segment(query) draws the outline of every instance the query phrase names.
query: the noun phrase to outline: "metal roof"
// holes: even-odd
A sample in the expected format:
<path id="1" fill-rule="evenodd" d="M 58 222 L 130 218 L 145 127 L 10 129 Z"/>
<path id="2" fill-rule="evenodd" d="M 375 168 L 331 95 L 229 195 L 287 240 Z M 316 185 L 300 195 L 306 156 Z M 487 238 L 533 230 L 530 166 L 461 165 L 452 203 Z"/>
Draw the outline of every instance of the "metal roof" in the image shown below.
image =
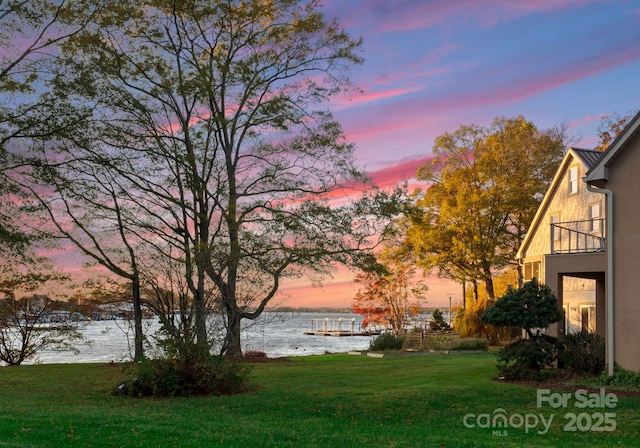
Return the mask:
<path id="1" fill-rule="evenodd" d="M 575 153 L 587 167 L 588 170 L 595 165 L 600 159 L 604 153 L 600 151 L 590 149 L 578 148 L 571 148 Z"/>

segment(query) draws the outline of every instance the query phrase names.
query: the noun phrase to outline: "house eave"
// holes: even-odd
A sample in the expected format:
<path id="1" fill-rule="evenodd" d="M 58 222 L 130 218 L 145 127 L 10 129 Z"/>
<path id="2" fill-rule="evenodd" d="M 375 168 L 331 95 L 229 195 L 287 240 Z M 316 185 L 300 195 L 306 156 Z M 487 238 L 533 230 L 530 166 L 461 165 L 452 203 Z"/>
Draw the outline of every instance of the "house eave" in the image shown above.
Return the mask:
<path id="1" fill-rule="evenodd" d="M 600 165 L 595 167 L 586 177 L 583 178 L 585 183 L 597 186 L 602 184 L 606 182 L 609 178 L 609 170 L 608 166 L 604 165 Z"/>

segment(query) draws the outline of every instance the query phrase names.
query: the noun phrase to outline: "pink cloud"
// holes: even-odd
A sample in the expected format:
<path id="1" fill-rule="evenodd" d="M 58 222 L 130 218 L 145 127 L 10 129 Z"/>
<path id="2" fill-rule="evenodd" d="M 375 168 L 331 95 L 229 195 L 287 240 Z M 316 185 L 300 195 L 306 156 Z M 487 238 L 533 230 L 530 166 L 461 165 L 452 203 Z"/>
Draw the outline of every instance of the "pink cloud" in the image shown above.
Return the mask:
<path id="1" fill-rule="evenodd" d="M 308 284 L 303 286 L 283 287 L 280 292 L 281 305 L 297 307 L 350 307 L 354 296 L 357 291 L 358 287 L 352 280 L 330 280 L 321 287 L 315 287 Z M 341 268 L 342 275 L 352 276 L 346 268 Z"/>
<path id="2" fill-rule="evenodd" d="M 422 83 L 425 77 L 429 78 L 446 74 L 453 72 L 456 69 L 448 64 L 440 66 L 442 60 L 460 47 L 456 44 L 447 43 L 439 46 L 429 51 L 424 54 L 418 53 L 410 60 L 401 66 L 387 67 L 380 67 L 384 70 L 375 76 L 372 80 L 373 85 L 383 85 L 396 84 L 397 82 L 406 83 L 418 79 Z"/>
<path id="3" fill-rule="evenodd" d="M 345 131 L 349 139 L 353 141 L 360 142 L 376 138 L 376 136 L 389 131 L 393 131 L 405 128 L 413 127 L 412 122 L 405 122 L 398 118 L 390 117 L 385 123 L 384 118 L 378 119 L 373 115 L 369 115 L 370 122 L 366 123 L 354 123 L 356 126 L 351 126 Z M 376 115 L 381 112 L 379 110 L 373 111 L 373 110 L 369 112 Z M 396 108 L 389 107 L 386 113 Z M 401 113 L 398 115 L 405 115 Z M 382 122 L 383 124 L 378 124 Z"/>
<path id="4" fill-rule="evenodd" d="M 640 58 L 640 47 L 633 46 L 617 50 L 605 47 L 599 52 L 577 60 L 572 63 L 565 60 L 538 70 L 524 70 L 510 73 L 502 69 L 501 75 L 508 79 L 495 78 L 494 68 L 484 73 L 475 71 L 469 75 L 476 79 L 495 80 L 483 86 L 470 85 L 463 79 L 445 89 L 430 91 L 388 104 L 373 104 L 367 107 L 366 114 L 361 114 L 355 111 L 346 111 L 343 122 L 347 136 L 357 142 L 374 139 L 381 134 L 387 132 L 421 127 L 439 117 L 450 116 L 456 110 L 471 110 L 475 108 L 485 108 L 490 105 L 512 104 L 531 97 L 598 74 L 604 71 L 636 61 Z M 534 60 L 522 61 L 532 68 L 539 64 Z M 518 66 L 518 61 L 512 61 L 513 65 Z"/>
<path id="5" fill-rule="evenodd" d="M 428 156 L 398 162 L 394 164 L 388 165 L 381 169 L 374 171 L 369 171 L 367 174 L 372 183 L 376 186 L 382 189 L 389 189 L 407 182 L 409 190 L 412 191 L 418 188 L 426 188 L 428 185 L 423 182 L 416 181 L 415 176 L 419 168 L 434 158 L 432 156 Z M 330 202 L 331 206 L 340 206 L 346 204 L 370 189 L 371 185 L 353 181 L 347 182 L 340 188 L 335 189 L 322 195 L 322 198 Z"/>
<path id="6" fill-rule="evenodd" d="M 385 32 L 410 31 L 441 25 L 451 27 L 462 22 L 466 23 L 472 21 L 484 27 L 492 27 L 501 22 L 508 21 L 533 12 L 548 12 L 580 7 L 592 3 L 602 2 L 602 0 L 524 0 L 520 1 L 506 0 L 475 0 L 459 1 L 441 0 L 426 2 L 418 0 L 405 0 L 390 2 L 383 0 L 373 0 L 362 1 L 357 5 L 343 6 L 344 2 L 333 1 L 329 3 L 331 10 L 339 10 L 341 21 L 348 26 L 362 25 L 362 17 L 372 19 L 372 27 Z"/>
<path id="7" fill-rule="evenodd" d="M 428 156 L 426 157 L 404 161 L 370 173 L 369 175 L 375 185 L 382 188 L 392 186 L 411 179 L 414 179 L 417 171 L 420 167 L 433 160 L 433 156 Z"/>
<path id="8" fill-rule="evenodd" d="M 573 63 L 565 63 L 556 67 L 547 67 L 543 73 L 529 73 L 527 77 L 515 79 L 509 82 L 493 86 L 486 93 L 479 89 L 474 98 L 484 102 L 488 95 L 497 98 L 496 102 L 515 101 L 571 83 L 581 79 L 587 78 L 614 67 L 626 64 L 640 59 L 640 47 L 634 46 L 615 51 L 606 48 L 601 53 L 577 60 Z"/>
<path id="9" fill-rule="evenodd" d="M 394 88 L 396 89 L 391 89 L 350 96 L 343 96 L 333 101 L 333 104 L 339 106 L 347 106 L 351 107 L 381 100 L 390 99 L 412 93 L 420 90 L 420 88 Z"/>

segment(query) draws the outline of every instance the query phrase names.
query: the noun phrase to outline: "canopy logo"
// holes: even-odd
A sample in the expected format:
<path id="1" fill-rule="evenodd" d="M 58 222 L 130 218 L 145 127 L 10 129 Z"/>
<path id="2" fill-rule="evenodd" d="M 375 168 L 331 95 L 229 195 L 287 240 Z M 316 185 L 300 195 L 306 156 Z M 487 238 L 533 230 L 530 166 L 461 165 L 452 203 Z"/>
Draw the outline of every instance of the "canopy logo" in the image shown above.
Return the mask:
<path id="1" fill-rule="evenodd" d="M 604 412 L 617 407 L 618 399 L 614 393 L 606 393 L 605 389 L 600 389 L 598 393 L 591 393 L 585 389 L 578 389 L 574 393 L 566 392 L 561 392 L 552 393 L 550 389 L 538 389 L 536 396 L 536 408 L 541 409 L 546 407 L 552 409 L 567 409 L 572 408 L 586 411 L 577 413 L 573 412 L 566 412 L 561 416 L 564 420 L 563 431 L 574 432 L 579 431 L 610 432 L 615 430 L 617 426 L 615 412 Z M 466 414 L 463 418 L 463 425 L 469 429 L 479 428 L 484 429 L 491 429 L 494 436 L 508 436 L 508 429 L 523 429 L 527 433 L 534 431 L 541 435 L 547 434 L 557 414 L 553 413 L 547 416 L 543 412 L 522 414 L 518 413 L 509 414 L 504 408 L 497 408 L 492 413 Z"/>

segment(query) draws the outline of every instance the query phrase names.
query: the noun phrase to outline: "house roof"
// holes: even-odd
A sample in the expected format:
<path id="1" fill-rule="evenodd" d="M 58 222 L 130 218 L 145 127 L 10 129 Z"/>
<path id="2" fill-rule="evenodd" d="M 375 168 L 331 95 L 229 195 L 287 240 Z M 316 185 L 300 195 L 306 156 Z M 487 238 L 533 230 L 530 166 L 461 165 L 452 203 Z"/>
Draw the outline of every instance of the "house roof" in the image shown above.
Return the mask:
<path id="1" fill-rule="evenodd" d="M 569 148 L 558 168 L 552 181 L 546 192 L 544 197 L 534 217 L 527 233 L 516 255 L 516 259 L 522 259 L 530 242 L 541 223 L 553 195 L 562 179 L 563 175 L 575 159 L 578 161 L 588 170 L 600 160 L 604 153 L 589 149 L 573 148 Z"/>
<path id="2" fill-rule="evenodd" d="M 604 153 L 600 151 L 597 151 L 592 149 L 576 148 L 572 148 L 575 153 L 582 161 L 587 168 L 590 169 L 597 163 Z"/>
<path id="3" fill-rule="evenodd" d="M 588 171 L 584 179 L 589 184 L 608 180 L 608 168 L 617 155 L 627 147 L 633 136 L 640 134 L 640 112 L 631 119 L 622 131 L 610 145 L 600 158 Z"/>

